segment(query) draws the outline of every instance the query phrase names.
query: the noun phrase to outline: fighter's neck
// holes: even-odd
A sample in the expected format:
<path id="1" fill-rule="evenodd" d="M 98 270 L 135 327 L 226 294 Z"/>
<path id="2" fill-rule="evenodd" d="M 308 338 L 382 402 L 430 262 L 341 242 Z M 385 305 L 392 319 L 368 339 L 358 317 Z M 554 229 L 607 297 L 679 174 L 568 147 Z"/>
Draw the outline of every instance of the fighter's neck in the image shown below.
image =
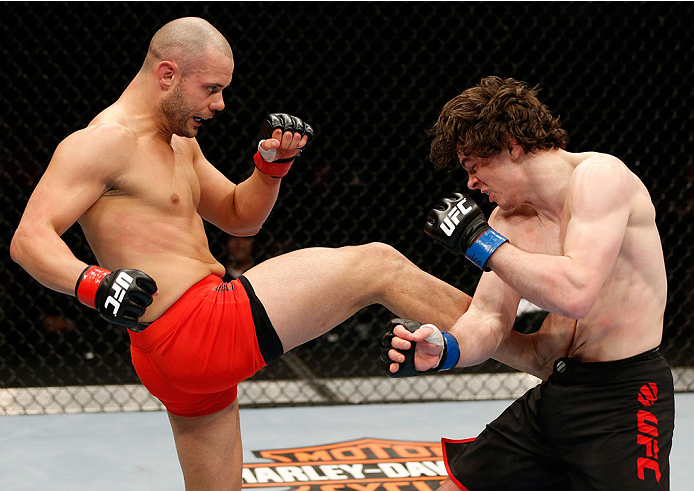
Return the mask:
<path id="1" fill-rule="evenodd" d="M 156 139 L 170 144 L 173 132 L 168 129 L 165 118 L 155 97 L 136 77 L 121 95 L 119 99 L 102 113 L 108 120 L 122 124 L 130 129 L 140 137 Z"/>
<path id="2" fill-rule="evenodd" d="M 572 154 L 563 150 L 552 150 L 530 154 L 526 157 L 526 161 L 522 163 L 526 177 L 527 192 L 524 204 L 533 208 L 541 216 L 553 221 L 560 221 L 563 216 L 571 176 L 577 164 L 576 154 Z"/>

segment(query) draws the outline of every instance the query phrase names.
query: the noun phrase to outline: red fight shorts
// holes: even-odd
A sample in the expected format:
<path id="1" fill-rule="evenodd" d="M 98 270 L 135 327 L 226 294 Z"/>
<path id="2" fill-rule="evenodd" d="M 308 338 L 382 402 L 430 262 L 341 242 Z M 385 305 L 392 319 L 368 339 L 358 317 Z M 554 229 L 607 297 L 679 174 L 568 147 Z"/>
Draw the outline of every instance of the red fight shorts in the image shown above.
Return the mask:
<path id="1" fill-rule="evenodd" d="M 225 284 L 219 276 L 210 275 L 194 285 L 177 300 L 168 310 L 141 333 L 130 332 L 132 362 L 143 385 L 173 414 L 186 417 L 203 416 L 223 409 L 236 400 L 238 383 L 248 378 L 283 353 L 282 345 L 262 305 L 245 276 Z"/>

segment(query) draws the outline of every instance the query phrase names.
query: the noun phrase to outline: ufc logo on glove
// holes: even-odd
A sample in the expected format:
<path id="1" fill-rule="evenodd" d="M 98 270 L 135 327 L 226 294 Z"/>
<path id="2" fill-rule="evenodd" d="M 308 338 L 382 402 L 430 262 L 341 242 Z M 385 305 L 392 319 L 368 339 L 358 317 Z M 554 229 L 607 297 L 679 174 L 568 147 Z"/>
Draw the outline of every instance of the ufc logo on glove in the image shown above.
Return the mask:
<path id="1" fill-rule="evenodd" d="M 119 309 L 125 293 L 132 283 L 133 279 L 130 275 L 123 271 L 121 271 L 116 278 L 111 287 L 115 293 L 107 297 L 104 304 L 105 308 L 112 306 L 114 315 L 116 315 Z"/>
<path id="2" fill-rule="evenodd" d="M 125 326 L 135 332 L 140 332 L 147 327 L 139 324 L 139 317 L 143 315 L 146 309 L 153 301 L 153 295 L 158 291 L 155 281 L 144 272 L 134 269 L 119 269 L 114 272 L 98 266 L 87 266 L 78 279 L 75 289 L 75 295 L 81 303 L 97 310 L 102 317 L 113 324 Z"/>
<path id="3" fill-rule="evenodd" d="M 465 207 L 466 198 L 463 198 L 457 205 L 450 210 L 444 220 L 440 225 L 441 230 L 449 237 L 454 233 L 455 227 L 461 222 L 457 219 L 459 214 L 466 215 L 471 211 L 472 211 L 473 207 Z"/>
<path id="4" fill-rule="evenodd" d="M 487 260 L 500 245 L 508 240 L 489 226 L 481 210 L 471 198 L 461 193 L 455 193 L 439 200 L 434 208 L 429 212 L 424 229 L 426 233 L 452 251 L 458 253 L 462 253 L 476 265 L 485 271 L 491 271 L 487 266 Z"/>

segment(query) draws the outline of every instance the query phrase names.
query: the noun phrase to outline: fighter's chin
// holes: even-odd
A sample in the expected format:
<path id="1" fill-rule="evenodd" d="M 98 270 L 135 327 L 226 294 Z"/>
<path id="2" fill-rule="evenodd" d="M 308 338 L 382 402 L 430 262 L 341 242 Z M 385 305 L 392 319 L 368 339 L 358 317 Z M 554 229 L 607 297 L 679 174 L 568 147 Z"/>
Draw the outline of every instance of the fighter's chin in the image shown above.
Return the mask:
<path id="1" fill-rule="evenodd" d="M 192 138 L 196 137 L 198 133 L 198 129 L 196 128 L 190 128 L 186 127 L 184 128 L 180 128 L 176 131 L 174 133 L 178 136 L 186 138 Z"/>

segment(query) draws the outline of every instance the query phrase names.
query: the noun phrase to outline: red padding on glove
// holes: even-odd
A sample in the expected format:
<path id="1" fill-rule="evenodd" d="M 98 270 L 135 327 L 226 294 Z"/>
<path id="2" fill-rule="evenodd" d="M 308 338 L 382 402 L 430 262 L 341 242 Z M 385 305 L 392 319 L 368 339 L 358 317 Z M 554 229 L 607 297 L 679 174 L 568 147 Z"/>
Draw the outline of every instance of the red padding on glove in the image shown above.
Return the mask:
<path id="1" fill-rule="evenodd" d="M 288 172 L 290 168 L 293 163 L 293 160 L 286 163 L 268 162 L 263 159 L 258 151 L 254 156 L 254 162 L 256 167 L 263 173 L 272 177 L 276 178 L 280 178 L 285 176 Z"/>
<path id="2" fill-rule="evenodd" d="M 96 266 L 90 266 L 84 270 L 77 282 L 75 294 L 78 300 L 83 304 L 96 309 L 96 303 L 95 298 L 99 286 L 104 277 L 108 275 L 112 271 Z"/>

